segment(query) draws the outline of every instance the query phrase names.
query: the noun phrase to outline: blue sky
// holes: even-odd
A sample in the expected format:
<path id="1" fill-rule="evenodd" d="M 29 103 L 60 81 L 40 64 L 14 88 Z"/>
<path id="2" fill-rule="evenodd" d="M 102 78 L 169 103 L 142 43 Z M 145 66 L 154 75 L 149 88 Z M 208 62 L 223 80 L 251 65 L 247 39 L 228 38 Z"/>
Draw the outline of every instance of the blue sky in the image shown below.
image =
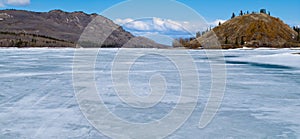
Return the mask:
<path id="1" fill-rule="evenodd" d="M 300 7 L 299 9 L 300 1 L 298 0 L 237 0 L 177 0 L 194 9 L 198 12 L 208 21 L 213 21 L 217 19 L 227 19 L 231 17 L 232 12 L 238 12 L 241 10 L 250 10 L 248 11 L 258 10 L 261 8 L 265 8 L 269 10 L 273 16 L 279 17 L 289 24 L 298 25 L 300 24 Z M 16 4 L 10 5 L 8 4 L 1 8 L 2 9 L 8 8 L 23 9 L 35 11 L 48 11 L 54 9 L 61 9 L 67 11 L 83 11 L 89 13 L 100 13 L 105 10 L 118 3 L 123 2 L 123 0 L 62 0 L 31 0 L 30 3 L 20 4 Z M 0 2 L 5 3 L 5 1 L 30 1 L 28 0 L 0 0 Z"/>
<path id="2" fill-rule="evenodd" d="M 172 34 L 171 38 L 178 37 L 187 36 L 186 32 L 177 27 L 181 26 L 191 34 L 194 35 L 196 31 L 204 30 L 219 23 L 228 20 L 234 11 L 237 15 L 240 10 L 252 12 L 253 11 L 258 11 L 263 8 L 264 8 L 271 12 L 272 16 L 278 17 L 291 26 L 300 25 L 300 0 L 222 0 L 143 0 L 131 0 L 129 1 L 117 0 L 43 0 L 0 0 L 0 8 L 3 9 L 9 8 L 43 12 L 55 9 L 59 9 L 70 12 L 75 11 L 83 11 L 87 13 L 96 13 L 101 14 L 111 19 L 122 26 L 127 30 L 138 36 L 153 36 L 153 34 L 167 35 Z M 145 18 L 144 20 L 140 18 Z"/>

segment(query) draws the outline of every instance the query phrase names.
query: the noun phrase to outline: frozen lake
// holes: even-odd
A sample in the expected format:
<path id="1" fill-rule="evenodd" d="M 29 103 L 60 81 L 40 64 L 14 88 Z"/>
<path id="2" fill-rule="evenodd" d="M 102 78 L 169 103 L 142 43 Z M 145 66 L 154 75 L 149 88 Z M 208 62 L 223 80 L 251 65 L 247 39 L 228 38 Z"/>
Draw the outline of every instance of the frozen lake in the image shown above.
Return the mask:
<path id="1" fill-rule="evenodd" d="M 179 51 L 184 51 L 192 57 L 196 65 L 200 83 L 200 94 L 197 105 L 191 116 L 181 127 L 168 137 L 172 139 L 203 138 L 300 138 L 300 56 L 292 53 L 299 53 L 300 50 L 281 49 L 275 50 L 257 49 L 255 50 L 224 50 L 223 53 L 226 61 L 227 77 L 225 94 L 220 109 L 211 123 L 203 129 L 198 128 L 199 120 L 203 111 L 208 98 L 211 84 L 211 69 L 205 51 L 201 50 L 159 50 L 168 53 L 175 53 Z M 82 113 L 76 100 L 73 85 L 72 70 L 74 53 L 75 49 L 0 49 L 0 139 L 39 138 L 79 138 L 107 138 L 91 125 Z M 148 96 L 151 89 L 149 82 L 152 75 L 158 72 L 165 77 L 166 88 L 164 97 L 159 104 L 147 109 L 132 108 L 120 101 L 113 84 L 111 73 L 113 62 L 119 49 L 104 49 L 99 52 L 95 65 L 95 82 L 100 96 L 108 109 L 117 116 L 128 121 L 139 123 L 145 123 L 161 119 L 173 109 L 180 95 L 181 80 L 177 65 L 161 55 L 144 55 L 131 64 L 131 69 L 128 73 L 128 81 L 136 95 L 141 97 Z M 128 56 L 159 51 L 155 49 L 131 49 L 134 53 L 128 53 Z M 213 60 L 217 61 L 223 57 L 217 57 Z M 84 53 L 80 56 L 84 57 Z"/>

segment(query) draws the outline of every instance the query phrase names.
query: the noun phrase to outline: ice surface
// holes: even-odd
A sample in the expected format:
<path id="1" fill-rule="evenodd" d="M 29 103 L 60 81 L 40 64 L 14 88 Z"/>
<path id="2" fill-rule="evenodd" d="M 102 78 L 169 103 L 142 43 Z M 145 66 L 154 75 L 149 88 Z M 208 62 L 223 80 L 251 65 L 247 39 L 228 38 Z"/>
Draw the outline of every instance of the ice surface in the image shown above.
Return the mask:
<path id="1" fill-rule="evenodd" d="M 291 53 L 299 53 L 299 50 L 281 49 L 271 50 L 258 49 L 254 50 L 229 50 L 223 51 L 226 60 L 227 70 L 227 86 L 222 106 L 213 121 L 204 129 L 198 129 L 199 120 L 209 96 L 211 81 L 210 74 L 211 70 L 204 50 L 191 50 L 187 51 L 193 58 L 198 70 L 200 85 L 200 93 L 198 104 L 194 112 L 185 124 L 174 133 L 168 137 L 172 139 L 201 138 L 300 138 L 300 63 L 300 56 Z M 72 69 L 74 49 L 0 49 L 0 139 L 27 138 L 107 138 L 95 129 L 81 113 L 74 94 L 72 78 Z M 120 100 L 112 83 L 111 74 L 112 64 L 119 49 L 103 49 L 99 52 L 95 67 L 95 81 L 99 94 L 108 108 L 117 116 L 128 121 L 140 123 L 145 123 L 160 119 L 170 112 L 176 105 L 180 96 L 180 88 L 181 82 L 179 73 L 176 68 L 176 64 L 162 56 L 154 55 L 147 55 L 134 62 L 125 63 L 132 65 L 129 73 L 129 82 L 136 95 L 141 97 L 149 95 L 150 90 L 149 81 L 151 76 L 158 73 L 165 78 L 167 84 L 165 97 L 156 105 L 148 109 L 137 109 L 131 107 Z M 176 54 L 176 51 L 185 51 L 181 50 L 132 49 L 129 55 L 140 54 L 150 51 L 163 51 Z M 222 58 L 217 56 L 215 60 Z"/>

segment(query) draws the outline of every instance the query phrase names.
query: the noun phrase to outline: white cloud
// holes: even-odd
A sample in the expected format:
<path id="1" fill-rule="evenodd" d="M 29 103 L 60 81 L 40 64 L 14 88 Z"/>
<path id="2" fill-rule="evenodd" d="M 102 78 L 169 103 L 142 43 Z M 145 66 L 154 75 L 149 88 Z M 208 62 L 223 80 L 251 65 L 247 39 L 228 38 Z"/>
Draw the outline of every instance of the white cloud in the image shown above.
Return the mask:
<path id="1" fill-rule="evenodd" d="M 151 29 L 149 24 L 146 23 L 141 21 L 133 21 L 135 22 L 131 22 L 125 25 L 127 26 L 125 27 L 137 30 L 146 30 L 144 31 L 149 30 Z"/>
<path id="2" fill-rule="evenodd" d="M 202 31 L 206 30 L 209 26 L 207 23 L 198 21 L 199 22 L 185 21 L 176 21 L 169 19 L 164 19 L 155 17 L 153 18 L 149 18 L 134 20 L 129 18 L 125 19 L 116 19 L 115 22 L 116 23 L 122 26 L 126 29 L 131 32 L 135 35 L 142 36 L 141 34 L 146 34 L 153 33 L 165 35 L 174 35 L 172 36 L 181 35 L 193 35 L 198 31 Z"/>
<path id="3" fill-rule="evenodd" d="M 19 6 L 26 5 L 30 4 L 30 0 L 6 0 L 6 4 L 11 5 Z"/>
<path id="4" fill-rule="evenodd" d="M 122 25 L 127 28 L 129 29 L 138 30 L 145 30 L 145 31 L 150 29 L 150 28 L 148 24 L 142 21 L 134 21 L 133 19 L 127 18 L 125 19 L 116 19 L 115 22 L 116 23 L 120 25 Z"/>
<path id="5" fill-rule="evenodd" d="M 128 18 L 124 19 L 116 19 L 115 22 L 116 23 L 120 25 L 126 24 L 127 23 L 132 22 L 135 20 Z"/>
<path id="6" fill-rule="evenodd" d="M 0 7 L 5 7 L 5 5 L 6 5 L 21 6 L 30 4 L 30 0 L 0 0 Z"/>

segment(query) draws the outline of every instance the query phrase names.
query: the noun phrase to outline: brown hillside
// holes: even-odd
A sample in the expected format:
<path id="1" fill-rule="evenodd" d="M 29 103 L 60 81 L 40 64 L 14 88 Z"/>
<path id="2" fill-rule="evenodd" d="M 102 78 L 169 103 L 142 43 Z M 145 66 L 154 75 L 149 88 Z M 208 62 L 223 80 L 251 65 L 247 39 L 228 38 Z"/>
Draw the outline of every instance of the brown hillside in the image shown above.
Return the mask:
<path id="1" fill-rule="evenodd" d="M 123 47 L 123 45 L 128 43 L 133 38 L 135 43 L 131 43 L 131 47 L 139 48 L 150 47 L 166 48 L 168 47 L 154 42 L 145 38 L 140 37 L 136 37 L 129 32 L 125 31 L 122 27 L 116 24 L 109 19 L 103 16 L 95 14 L 87 14 L 83 12 L 66 12 L 59 10 L 54 10 L 47 12 L 34 12 L 22 10 L 0 10 L 0 47 L 76 47 L 76 44 L 79 43 L 81 47 Z M 92 42 L 83 42 L 86 40 L 80 40 L 81 34 L 91 22 L 92 20 L 96 26 L 93 26 L 97 33 L 98 34 L 92 34 L 88 37 L 95 39 L 93 40 L 106 39 L 102 44 L 96 44 Z M 148 43 L 143 43 L 146 39 Z M 107 33 L 112 31 L 114 31 L 110 34 Z M 97 21 L 97 24 L 94 22 Z"/>
<path id="2" fill-rule="evenodd" d="M 246 46 L 251 47 L 275 47 L 279 48 L 284 47 L 291 47 L 291 46 L 297 37 L 298 34 L 291 28 L 286 24 L 278 18 L 275 18 L 266 14 L 260 13 L 262 14 L 248 14 L 241 16 L 236 17 L 226 22 L 221 25 L 214 28 L 213 31 L 216 35 L 223 48 L 230 47 L 228 48 L 233 48 Z M 196 40 L 200 41 L 201 43 L 205 40 L 210 39 L 213 33 L 210 32 Z M 195 40 L 190 43 L 193 45 L 200 44 Z"/>

